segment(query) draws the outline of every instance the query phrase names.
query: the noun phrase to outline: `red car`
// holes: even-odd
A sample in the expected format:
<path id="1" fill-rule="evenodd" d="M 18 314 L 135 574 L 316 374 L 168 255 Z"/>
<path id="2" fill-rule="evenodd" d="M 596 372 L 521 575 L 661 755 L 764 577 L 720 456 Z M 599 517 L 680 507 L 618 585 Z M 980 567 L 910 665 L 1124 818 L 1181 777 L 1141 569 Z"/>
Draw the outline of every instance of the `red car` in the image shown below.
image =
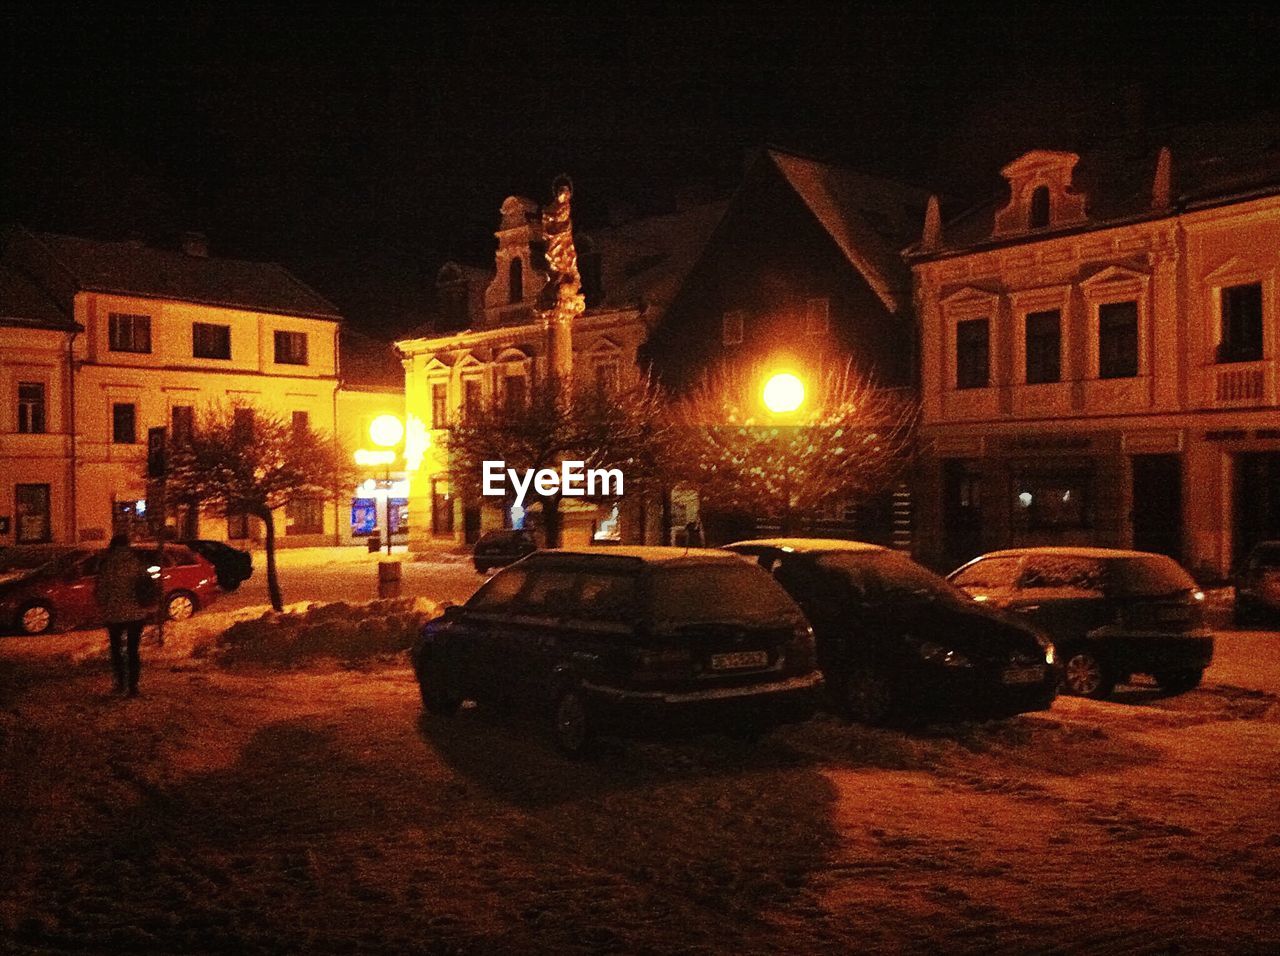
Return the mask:
<path id="1" fill-rule="evenodd" d="M 100 625 L 94 595 L 97 567 L 105 551 L 78 547 L 50 550 L 48 559 L 40 563 L 19 560 L 14 570 L 0 577 L 0 628 L 31 635 L 46 633 L 55 626 L 62 628 Z M 159 567 L 162 590 L 162 606 L 169 620 L 184 620 L 214 600 L 219 593 L 215 569 L 211 563 L 185 546 L 168 544 L 163 547 L 141 547 L 137 549 L 149 566 Z M 35 565 L 23 569 L 22 564 Z"/>

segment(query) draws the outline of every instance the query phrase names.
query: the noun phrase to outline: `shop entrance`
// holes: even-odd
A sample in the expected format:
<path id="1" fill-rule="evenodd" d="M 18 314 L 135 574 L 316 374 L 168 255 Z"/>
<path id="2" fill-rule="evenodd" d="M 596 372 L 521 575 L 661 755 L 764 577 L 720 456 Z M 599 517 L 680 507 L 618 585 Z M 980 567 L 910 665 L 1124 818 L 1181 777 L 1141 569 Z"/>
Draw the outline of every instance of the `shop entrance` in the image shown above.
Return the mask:
<path id="1" fill-rule="evenodd" d="M 944 462 L 944 504 L 943 515 L 945 560 L 948 567 L 954 567 L 983 552 L 983 523 L 981 475 L 971 463 L 965 460 L 951 459 Z"/>
<path id="2" fill-rule="evenodd" d="M 1235 458 L 1234 521 L 1234 542 L 1233 567 L 1260 541 L 1280 539 L 1280 452 L 1240 453 Z"/>
<path id="3" fill-rule="evenodd" d="M 1180 456 L 1173 454 L 1136 455 L 1132 459 L 1132 505 L 1131 514 L 1134 549 L 1165 554 L 1181 562 L 1182 554 L 1183 522 L 1182 489 L 1182 465 Z"/>

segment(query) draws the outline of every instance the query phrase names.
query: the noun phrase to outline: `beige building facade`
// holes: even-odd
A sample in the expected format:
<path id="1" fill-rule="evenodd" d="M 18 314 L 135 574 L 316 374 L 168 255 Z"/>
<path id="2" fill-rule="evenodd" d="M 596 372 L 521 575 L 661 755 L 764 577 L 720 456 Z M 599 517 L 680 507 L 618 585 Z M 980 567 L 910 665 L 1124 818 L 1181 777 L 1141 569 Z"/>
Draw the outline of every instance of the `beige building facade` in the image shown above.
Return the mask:
<path id="1" fill-rule="evenodd" d="M 921 557 L 947 568 L 975 554 L 1000 547 L 1084 543 L 1168 552 L 1208 579 L 1227 575 L 1244 551 L 1259 539 L 1280 536 L 1280 360 L 1277 322 L 1280 269 L 1280 185 L 1275 158 L 1239 152 L 1228 160 L 1177 147 L 1133 156 L 1032 152 L 1004 168 L 1008 199 L 942 226 L 934 222 L 910 251 L 921 334 L 922 448 L 917 539 Z"/>

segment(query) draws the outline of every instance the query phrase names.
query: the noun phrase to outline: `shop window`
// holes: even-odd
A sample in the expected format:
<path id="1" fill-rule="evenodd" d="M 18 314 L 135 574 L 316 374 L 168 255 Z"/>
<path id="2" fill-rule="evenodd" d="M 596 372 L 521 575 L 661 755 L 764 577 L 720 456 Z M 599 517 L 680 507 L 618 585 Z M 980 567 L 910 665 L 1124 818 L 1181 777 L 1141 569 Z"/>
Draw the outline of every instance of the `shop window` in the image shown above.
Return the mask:
<path id="1" fill-rule="evenodd" d="M 151 317 L 147 315 L 111 312 L 108 318 L 108 346 L 110 351 L 118 352 L 147 354 L 151 352 Z"/>
<path id="2" fill-rule="evenodd" d="M 231 359 L 230 327 L 226 325 L 195 322 L 192 327 L 193 337 L 193 357 L 197 358 L 227 360 Z"/>
<path id="3" fill-rule="evenodd" d="M 15 510 L 16 516 L 15 539 L 17 544 L 45 543 L 51 541 L 50 484 L 17 484 L 15 488 Z"/>
<path id="4" fill-rule="evenodd" d="M 286 533 L 290 535 L 313 534 L 323 534 L 323 516 L 325 502 L 323 498 L 313 497 L 302 497 L 291 500 L 286 506 Z"/>
<path id="5" fill-rule="evenodd" d="M 307 365 L 308 361 L 307 336 L 305 332 L 277 330 L 274 333 L 274 360 L 276 364 Z"/>
<path id="6" fill-rule="evenodd" d="M 1061 342 L 1060 313 L 1056 310 L 1031 313 L 1026 316 L 1025 338 L 1026 384 L 1035 384 L 1059 382 L 1061 378 Z"/>
<path id="7" fill-rule="evenodd" d="M 248 407 L 240 406 L 233 409 L 232 432 L 238 440 L 246 442 L 252 440 L 255 422 L 255 416 L 254 409 Z"/>
<path id="8" fill-rule="evenodd" d="M 291 426 L 292 432 L 295 437 L 300 437 L 308 435 L 310 430 L 309 412 L 304 410 L 293 410 L 291 420 Z"/>
<path id="9" fill-rule="evenodd" d="M 1136 300 L 1101 304 L 1098 311 L 1099 326 L 1099 377 L 1105 379 L 1133 377 L 1138 375 L 1138 308 Z"/>
<path id="10" fill-rule="evenodd" d="M 409 529 L 409 504 L 406 498 L 393 497 L 388 500 L 388 520 L 391 535 L 406 533 Z"/>
<path id="11" fill-rule="evenodd" d="M 1260 361 L 1263 357 L 1263 320 L 1262 287 L 1259 282 L 1223 288 L 1220 295 L 1221 313 L 1221 337 L 1217 357 L 1219 363 Z"/>
<path id="12" fill-rule="evenodd" d="M 176 445 L 184 444 L 190 441 L 194 431 L 194 415 L 192 406 L 173 406 L 171 410 L 171 441 Z"/>
<path id="13" fill-rule="evenodd" d="M 18 386 L 17 429 L 18 433 L 35 434 L 42 434 L 46 432 L 46 397 L 45 384 L 41 382 L 20 382 Z"/>
<path id="14" fill-rule="evenodd" d="M 351 534 L 355 537 L 366 537 L 372 534 L 377 528 L 377 508 L 376 499 L 370 498 L 353 498 L 351 502 Z"/>
<path id="15" fill-rule="evenodd" d="M 431 428 L 436 429 L 443 429 L 448 427 L 448 412 L 447 399 L 448 389 L 446 383 L 440 382 L 431 384 Z"/>
<path id="16" fill-rule="evenodd" d="M 127 534 L 133 539 L 149 538 L 152 536 L 147 514 L 146 499 L 112 500 L 112 524 L 113 534 Z"/>
<path id="17" fill-rule="evenodd" d="M 984 318 L 959 321 L 956 326 L 956 388 L 961 389 L 985 387 L 989 385 L 989 320 Z"/>
<path id="18" fill-rule="evenodd" d="M 136 405 L 132 403 L 113 403 L 112 408 L 112 441 L 116 444 L 133 444 L 137 443 Z"/>
<path id="19" fill-rule="evenodd" d="M 1087 474 L 1058 474 L 1054 475 L 1023 475 L 1015 483 L 1013 505 L 1015 520 L 1032 530 L 1063 530 L 1086 529 L 1092 526 L 1090 507 L 1090 480 Z"/>

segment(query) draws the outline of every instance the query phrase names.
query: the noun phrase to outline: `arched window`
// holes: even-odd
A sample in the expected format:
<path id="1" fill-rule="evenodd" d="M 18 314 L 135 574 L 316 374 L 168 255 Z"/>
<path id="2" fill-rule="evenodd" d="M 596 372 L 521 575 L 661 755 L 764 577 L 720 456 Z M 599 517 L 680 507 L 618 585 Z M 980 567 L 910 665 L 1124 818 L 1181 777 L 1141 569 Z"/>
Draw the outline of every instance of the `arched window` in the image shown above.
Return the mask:
<path id="1" fill-rule="evenodd" d="M 1048 187 L 1042 185 L 1034 189 L 1031 195 L 1029 218 L 1029 228 L 1041 228 L 1049 225 L 1050 219 L 1050 192 Z"/>
<path id="2" fill-rule="evenodd" d="M 509 268 L 509 291 L 508 300 L 511 305 L 523 301 L 523 263 L 520 258 L 516 258 L 511 261 Z"/>

